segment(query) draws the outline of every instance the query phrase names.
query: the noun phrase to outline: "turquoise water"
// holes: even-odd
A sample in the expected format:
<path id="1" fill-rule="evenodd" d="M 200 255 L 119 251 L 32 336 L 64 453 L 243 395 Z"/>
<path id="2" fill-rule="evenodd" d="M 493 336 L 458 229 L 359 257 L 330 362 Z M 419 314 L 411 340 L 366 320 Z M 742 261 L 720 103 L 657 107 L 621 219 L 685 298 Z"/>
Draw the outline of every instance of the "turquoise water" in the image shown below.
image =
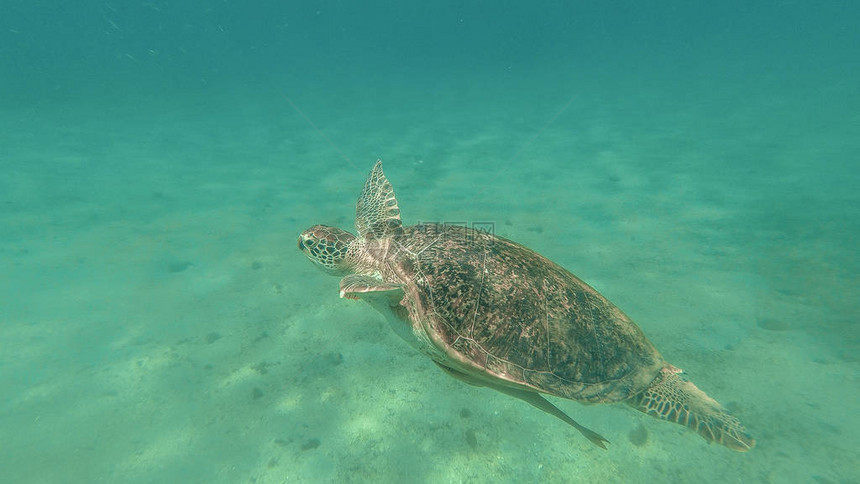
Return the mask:
<path id="1" fill-rule="evenodd" d="M 154 2 L 5 2 L 0 8 L 0 446 L 0 483 L 552 482 L 858 482 L 860 478 L 860 333 L 858 323 L 860 208 L 860 33 L 855 2 L 484 2 Z M 666 358 L 739 417 L 759 443 L 744 455 L 710 444 L 680 426 L 658 421 L 623 405 L 584 405 L 554 398 L 559 407 L 612 442 L 602 451 L 566 425 L 517 400 L 453 380 L 399 339 L 369 305 L 338 298 L 338 280 L 313 268 L 296 248 L 296 235 L 316 222 L 352 229 L 355 200 L 375 160 L 382 157 L 406 222 L 491 222 L 495 232 L 537 250 L 587 281 L 634 318 Z"/>

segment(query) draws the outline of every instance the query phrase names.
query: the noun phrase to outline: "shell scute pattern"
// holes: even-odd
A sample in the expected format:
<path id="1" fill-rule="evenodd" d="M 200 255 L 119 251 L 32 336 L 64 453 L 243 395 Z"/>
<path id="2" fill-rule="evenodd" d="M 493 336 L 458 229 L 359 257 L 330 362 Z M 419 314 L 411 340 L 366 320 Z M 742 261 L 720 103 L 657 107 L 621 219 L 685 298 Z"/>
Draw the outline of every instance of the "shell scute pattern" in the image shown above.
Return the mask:
<path id="1" fill-rule="evenodd" d="M 622 401 L 654 379 L 663 361 L 643 335 L 618 328 L 630 324 L 630 320 L 592 289 L 550 261 L 510 241 L 463 227 L 420 225 L 408 228 L 402 239 L 409 242 L 400 265 L 405 277 L 413 281 L 418 306 L 416 318 L 424 319 L 442 342 L 477 365 L 498 376 L 542 390 L 585 401 Z"/>

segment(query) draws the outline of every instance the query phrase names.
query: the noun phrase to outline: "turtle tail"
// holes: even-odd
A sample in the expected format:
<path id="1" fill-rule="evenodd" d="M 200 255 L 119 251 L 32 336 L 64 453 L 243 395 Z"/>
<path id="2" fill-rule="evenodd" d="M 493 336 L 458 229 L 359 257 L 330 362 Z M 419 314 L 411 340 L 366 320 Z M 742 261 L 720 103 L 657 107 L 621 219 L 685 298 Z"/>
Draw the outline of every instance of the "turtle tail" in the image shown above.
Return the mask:
<path id="1" fill-rule="evenodd" d="M 755 441 L 746 431 L 737 418 L 732 415 L 717 402 L 708 396 L 692 383 L 679 377 L 680 370 L 667 364 L 648 388 L 628 401 L 631 406 L 649 415 L 683 425 L 697 432 L 707 440 L 719 443 L 733 450 L 743 452 L 747 451 L 755 446 Z"/>

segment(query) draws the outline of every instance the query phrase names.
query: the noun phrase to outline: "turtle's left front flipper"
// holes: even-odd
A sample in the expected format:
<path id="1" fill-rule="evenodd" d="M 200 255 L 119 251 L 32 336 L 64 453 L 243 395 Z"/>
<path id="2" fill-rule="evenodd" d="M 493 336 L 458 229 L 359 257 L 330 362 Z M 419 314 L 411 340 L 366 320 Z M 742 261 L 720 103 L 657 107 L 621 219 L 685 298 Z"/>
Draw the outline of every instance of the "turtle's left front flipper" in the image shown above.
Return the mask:
<path id="1" fill-rule="evenodd" d="M 373 300 L 380 299 L 387 301 L 395 305 L 399 302 L 403 295 L 403 290 L 401 285 L 388 283 L 378 278 L 369 275 L 351 274 L 341 278 L 340 289 L 340 298 L 357 299 L 361 298 L 373 302 Z"/>
<path id="2" fill-rule="evenodd" d="M 601 448 L 606 449 L 605 444 L 610 442 L 595 432 L 581 425 L 544 398 L 538 393 L 483 381 L 436 362 L 436 364 L 450 375 L 473 386 L 486 386 L 505 394 L 522 400 L 541 410 L 562 420 L 575 428 L 593 443 Z"/>
<path id="3" fill-rule="evenodd" d="M 601 448 L 606 449 L 606 445 L 609 441 L 595 432 L 581 425 L 539 394 L 539 393 L 522 390 L 500 386 L 494 389 L 518 398 L 549 414 L 558 418 L 572 426 L 593 443 Z"/>
<path id="4" fill-rule="evenodd" d="M 386 317 L 394 330 L 409 343 L 413 340 L 411 329 L 408 324 L 398 324 L 397 321 L 405 321 L 407 316 L 405 307 L 401 304 L 404 294 L 402 285 L 387 283 L 380 279 L 369 275 L 351 274 L 341 278 L 340 289 L 340 298 L 352 299 L 356 300 L 360 299 L 367 302 Z"/>

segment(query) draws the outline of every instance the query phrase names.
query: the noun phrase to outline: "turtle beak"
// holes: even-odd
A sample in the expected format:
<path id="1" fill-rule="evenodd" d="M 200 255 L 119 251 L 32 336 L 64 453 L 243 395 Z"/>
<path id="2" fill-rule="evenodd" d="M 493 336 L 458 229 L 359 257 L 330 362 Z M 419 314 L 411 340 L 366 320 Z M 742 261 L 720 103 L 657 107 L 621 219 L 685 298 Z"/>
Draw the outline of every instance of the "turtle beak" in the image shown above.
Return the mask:
<path id="1" fill-rule="evenodd" d="M 302 251 L 306 250 L 305 249 L 305 246 L 303 242 L 303 238 L 300 236 L 298 239 L 298 249 Z"/>

